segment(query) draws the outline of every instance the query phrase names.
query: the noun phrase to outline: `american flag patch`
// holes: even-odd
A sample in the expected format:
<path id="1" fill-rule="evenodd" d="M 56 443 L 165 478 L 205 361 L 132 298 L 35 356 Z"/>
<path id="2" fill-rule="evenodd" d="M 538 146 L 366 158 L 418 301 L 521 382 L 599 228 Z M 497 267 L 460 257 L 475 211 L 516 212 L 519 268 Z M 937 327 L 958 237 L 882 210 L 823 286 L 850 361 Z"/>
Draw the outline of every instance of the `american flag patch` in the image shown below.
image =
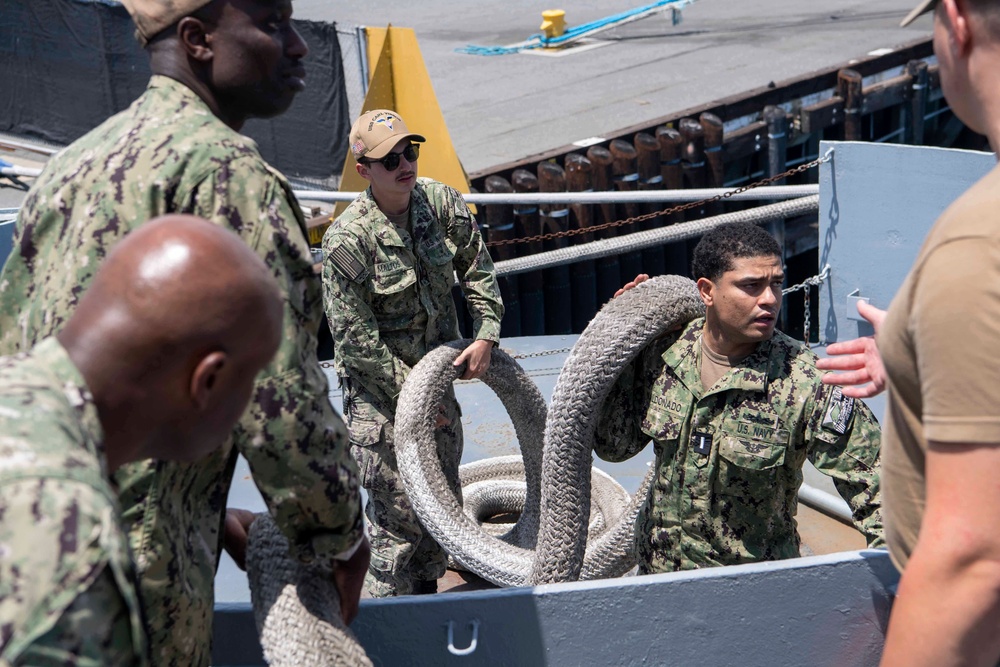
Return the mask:
<path id="1" fill-rule="evenodd" d="M 359 281 L 365 274 L 365 267 L 359 262 L 342 246 L 337 246 L 330 254 L 330 259 L 342 272 L 347 278 L 353 281 Z"/>

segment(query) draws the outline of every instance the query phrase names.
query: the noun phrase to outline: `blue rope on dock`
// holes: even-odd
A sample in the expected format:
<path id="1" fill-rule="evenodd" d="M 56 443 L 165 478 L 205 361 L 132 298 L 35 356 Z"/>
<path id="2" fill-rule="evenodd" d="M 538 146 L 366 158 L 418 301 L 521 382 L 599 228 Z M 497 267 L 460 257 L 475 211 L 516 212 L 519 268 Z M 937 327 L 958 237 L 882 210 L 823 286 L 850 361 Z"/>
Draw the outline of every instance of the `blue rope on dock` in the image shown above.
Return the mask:
<path id="1" fill-rule="evenodd" d="M 553 38 L 546 38 L 543 33 L 532 34 L 523 43 L 507 46 L 485 46 L 469 45 L 455 50 L 460 53 L 488 56 L 503 55 L 533 49 L 555 47 L 563 45 L 597 31 L 610 27 L 639 15 L 672 5 L 674 9 L 679 9 L 695 1 L 693 0 L 660 0 L 651 4 L 640 7 L 567 29 L 564 34 Z"/>

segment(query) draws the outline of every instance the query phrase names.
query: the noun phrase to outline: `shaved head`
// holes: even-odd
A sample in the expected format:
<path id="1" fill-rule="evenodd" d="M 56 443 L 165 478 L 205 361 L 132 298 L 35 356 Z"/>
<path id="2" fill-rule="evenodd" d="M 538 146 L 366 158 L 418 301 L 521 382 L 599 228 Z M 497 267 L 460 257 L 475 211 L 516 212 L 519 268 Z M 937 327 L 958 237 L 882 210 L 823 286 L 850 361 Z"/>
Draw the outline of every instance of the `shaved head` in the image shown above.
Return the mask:
<path id="1" fill-rule="evenodd" d="M 282 294 L 263 261 L 233 232 L 193 216 L 169 215 L 150 221 L 120 241 L 108 256 L 72 316 L 58 336 L 90 387 L 110 443 L 117 434 L 129 433 L 123 446 L 136 448 L 121 462 L 138 458 L 197 459 L 222 443 L 248 402 L 254 376 L 270 361 L 280 342 L 283 313 Z M 156 424 L 149 434 L 137 432 Z M 117 456 L 108 451 L 109 465 Z M 137 414 L 144 416 L 140 422 L 131 418 Z"/>
<path id="2" fill-rule="evenodd" d="M 159 350 L 213 344 L 230 346 L 257 325 L 256 321 L 278 290 L 264 262 L 231 231 L 192 216 L 168 215 L 150 222 L 133 232 L 112 249 L 73 316 L 85 320 L 88 329 L 96 322 L 128 331 L 132 346 Z"/>

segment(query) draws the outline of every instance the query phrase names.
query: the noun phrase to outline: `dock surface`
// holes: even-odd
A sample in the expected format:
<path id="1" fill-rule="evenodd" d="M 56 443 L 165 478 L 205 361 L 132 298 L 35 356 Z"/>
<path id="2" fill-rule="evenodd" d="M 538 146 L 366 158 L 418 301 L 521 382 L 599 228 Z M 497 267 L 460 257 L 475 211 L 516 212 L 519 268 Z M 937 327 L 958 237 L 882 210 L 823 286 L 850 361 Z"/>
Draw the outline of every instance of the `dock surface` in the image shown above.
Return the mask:
<path id="1" fill-rule="evenodd" d="M 683 10 L 683 23 L 673 27 L 669 11 L 596 35 L 602 46 L 556 57 L 524 54 L 481 56 L 455 52 L 466 45 L 499 46 L 520 42 L 539 30 L 542 9 L 564 8 L 568 25 L 580 25 L 648 4 L 642 0 L 571 0 L 557 4 L 516 0 L 500 3 L 457 3 L 446 0 L 425 0 L 410 4 L 330 3 L 325 0 L 295 0 L 296 17 L 337 22 L 339 28 L 395 26 L 413 28 L 456 150 L 467 172 L 472 173 L 634 125 L 649 122 L 692 107 L 804 75 L 928 38 L 933 28 L 928 15 L 902 29 L 898 24 L 916 3 L 912 0 L 885 0 L 876 4 L 862 0 L 698 0 Z M 349 86 L 357 75 L 345 53 L 345 68 Z"/>

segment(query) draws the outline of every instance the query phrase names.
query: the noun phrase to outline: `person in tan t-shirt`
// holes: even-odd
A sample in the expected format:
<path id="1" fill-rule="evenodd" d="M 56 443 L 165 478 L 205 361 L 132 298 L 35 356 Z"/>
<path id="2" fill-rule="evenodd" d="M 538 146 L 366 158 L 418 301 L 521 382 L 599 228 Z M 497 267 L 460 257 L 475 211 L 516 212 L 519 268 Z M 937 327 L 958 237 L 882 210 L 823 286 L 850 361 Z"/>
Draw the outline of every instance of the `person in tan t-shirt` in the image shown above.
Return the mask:
<path id="1" fill-rule="evenodd" d="M 823 379 L 830 384 L 865 383 L 843 391 L 855 396 L 872 396 L 888 383 L 888 413 L 884 433 L 885 525 L 890 554 L 903 574 L 891 619 L 882 665 L 996 665 L 1000 659 L 1000 453 L 1000 359 L 995 349 L 1000 341 L 1000 170 L 998 166 L 954 202 L 932 227 L 914 265 L 886 314 L 871 307 L 862 312 L 875 326 L 878 349 L 870 338 L 830 346 L 825 369 L 849 371 Z M 925 0 L 904 20 L 905 25 L 921 14 L 934 9 L 934 50 L 939 62 L 942 88 L 953 111 L 972 129 L 986 135 L 995 151 L 1000 144 L 1000 2 L 993 0 Z"/>

